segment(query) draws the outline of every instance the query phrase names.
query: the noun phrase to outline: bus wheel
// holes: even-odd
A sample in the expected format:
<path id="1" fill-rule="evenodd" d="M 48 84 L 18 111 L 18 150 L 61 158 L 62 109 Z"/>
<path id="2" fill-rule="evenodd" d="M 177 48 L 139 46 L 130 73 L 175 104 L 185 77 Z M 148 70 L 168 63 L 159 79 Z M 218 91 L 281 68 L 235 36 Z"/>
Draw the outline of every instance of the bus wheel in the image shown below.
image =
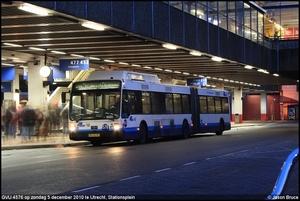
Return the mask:
<path id="1" fill-rule="evenodd" d="M 182 127 L 182 138 L 186 139 L 187 138 L 189 137 L 189 127 L 187 122 L 185 120 Z"/>
<path id="2" fill-rule="evenodd" d="M 139 135 L 139 141 L 137 141 L 141 144 L 142 144 L 146 143 L 147 139 L 147 128 L 145 124 L 146 123 L 142 123 L 140 124 Z"/>
<path id="3" fill-rule="evenodd" d="M 219 131 L 216 132 L 216 135 L 222 135 L 224 130 L 224 122 L 222 121 L 220 121 L 219 127 Z"/>

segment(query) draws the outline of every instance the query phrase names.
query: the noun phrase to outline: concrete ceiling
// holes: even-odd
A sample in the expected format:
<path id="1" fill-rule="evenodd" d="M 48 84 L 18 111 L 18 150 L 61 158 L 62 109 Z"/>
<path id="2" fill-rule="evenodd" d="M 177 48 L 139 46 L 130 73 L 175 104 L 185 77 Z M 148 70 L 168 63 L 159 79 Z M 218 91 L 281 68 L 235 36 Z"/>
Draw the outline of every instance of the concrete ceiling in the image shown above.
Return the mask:
<path id="1" fill-rule="evenodd" d="M 95 57 L 101 60 L 96 60 L 90 59 L 90 67 L 100 70 L 112 70 L 119 69 L 156 74 L 162 77 L 172 78 L 178 80 L 184 80 L 201 76 L 209 76 L 208 81 L 209 84 L 220 83 L 233 87 L 241 85 L 246 87 L 265 85 L 294 85 L 298 83 L 293 77 L 285 76 L 274 77 L 271 72 L 268 74 L 259 72 L 253 69 L 251 70 L 245 69 L 243 64 L 227 60 L 221 62 L 211 61 L 213 55 L 203 54 L 200 56 L 194 56 L 189 54 L 190 50 L 180 46 L 177 50 L 172 50 L 162 47 L 162 42 L 109 27 L 103 31 L 98 31 L 83 27 L 79 22 L 84 20 L 51 10 L 51 16 L 40 16 L 18 9 L 19 2 L 1 1 L 1 45 L 2 57 L 8 60 L 2 60 L 2 67 L 5 67 L 4 63 L 13 65 L 21 69 L 27 62 L 37 60 L 47 54 L 47 62 L 59 63 L 59 58 L 72 57 L 70 54 L 77 54 L 86 57 Z M 20 47 L 12 47 L 3 43 L 10 43 L 22 45 Z M 47 51 L 41 51 L 30 49 L 30 47 L 43 48 Z M 64 55 L 50 52 L 54 50 L 68 53 Z M 113 63 L 104 61 L 105 59 L 116 61 Z M 131 64 L 140 65 L 141 67 L 133 66 Z M 25 63 L 17 62 L 19 60 Z"/>

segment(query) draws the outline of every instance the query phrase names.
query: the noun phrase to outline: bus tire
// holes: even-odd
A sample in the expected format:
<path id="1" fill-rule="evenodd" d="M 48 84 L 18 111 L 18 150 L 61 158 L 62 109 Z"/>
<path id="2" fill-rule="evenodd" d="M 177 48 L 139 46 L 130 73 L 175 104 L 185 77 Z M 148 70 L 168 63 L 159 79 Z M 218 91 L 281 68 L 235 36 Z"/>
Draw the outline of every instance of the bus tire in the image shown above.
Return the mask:
<path id="1" fill-rule="evenodd" d="M 189 137 L 189 126 L 187 122 L 188 121 L 184 121 L 183 123 L 182 130 L 182 138 L 185 139 Z"/>
<path id="2" fill-rule="evenodd" d="M 224 122 L 221 120 L 219 124 L 219 131 L 216 132 L 216 135 L 222 135 L 224 130 Z"/>
<path id="3" fill-rule="evenodd" d="M 147 139 L 147 127 L 145 123 L 141 123 L 139 129 L 139 138 L 138 142 L 141 144 L 142 144 L 146 143 Z"/>

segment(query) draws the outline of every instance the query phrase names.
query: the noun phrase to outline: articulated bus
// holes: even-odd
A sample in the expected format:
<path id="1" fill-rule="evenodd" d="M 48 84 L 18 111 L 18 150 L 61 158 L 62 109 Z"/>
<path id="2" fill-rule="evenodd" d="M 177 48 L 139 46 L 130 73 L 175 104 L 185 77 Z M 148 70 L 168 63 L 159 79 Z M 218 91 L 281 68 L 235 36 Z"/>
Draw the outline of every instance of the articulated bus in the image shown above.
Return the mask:
<path id="1" fill-rule="evenodd" d="M 207 133 L 211 132 L 217 135 L 222 135 L 224 130 L 231 130 L 230 117 L 230 104 L 229 100 L 230 96 L 228 91 L 208 89 L 197 87 L 174 85 L 161 83 L 157 75 L 125 71 L 95 71 L 90 74 L 87 80 L 83 81 L 74 82 L 70 91 L 69 110 L 69 138 L 74 141 L 85 140 L 89 141 L 94 145 L 100 144 L 105 142 L 128 141 L 132 140 L 142 144 L 151 139 L 175 136 L 186 138 L 198 133 Z M 65 100 L 65 95 L 61 98 Z"/>

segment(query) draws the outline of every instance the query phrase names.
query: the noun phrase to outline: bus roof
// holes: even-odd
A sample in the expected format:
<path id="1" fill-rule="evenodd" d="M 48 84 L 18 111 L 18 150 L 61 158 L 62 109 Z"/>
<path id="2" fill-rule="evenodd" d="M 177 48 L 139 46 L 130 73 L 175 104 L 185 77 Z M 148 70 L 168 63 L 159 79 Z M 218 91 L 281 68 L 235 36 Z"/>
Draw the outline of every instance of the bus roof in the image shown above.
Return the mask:
<path id="1" fill-rule="evenodd" d="M 113 71 L 93 71 L 87 79 L 87 81 L 111 80 L 119 80 L 126 84 L 122 86 L 128 89 L 133 89 L 147 91 L 155 91 L 180 93 L 184 93 L 186 94 L 190 93 L 190 88 L 197 88 L 199 95 L 224 96 L 228 96 L 229 94 L 227 90 L 221 89 L 213 89 L 201 88 L 194 86 L 185 86 L 161 83 L 157 75 L 153 74 L 142 73 L 123 70 L 117 70 Z"/>
<path id="2" fill-rule="evenodd" d="M 117 80 L 121 80 L 124 82 L 126 82 L 126 80 L 144 82 L 161 84 L 161 83 L 157 75 L 151 74 L 142 73 L 127 71 L 122 71 L 116 70 L 118 71 L 95 71 L 91 73 L 87 80 L 106 80 L 110 79 Z"/>

